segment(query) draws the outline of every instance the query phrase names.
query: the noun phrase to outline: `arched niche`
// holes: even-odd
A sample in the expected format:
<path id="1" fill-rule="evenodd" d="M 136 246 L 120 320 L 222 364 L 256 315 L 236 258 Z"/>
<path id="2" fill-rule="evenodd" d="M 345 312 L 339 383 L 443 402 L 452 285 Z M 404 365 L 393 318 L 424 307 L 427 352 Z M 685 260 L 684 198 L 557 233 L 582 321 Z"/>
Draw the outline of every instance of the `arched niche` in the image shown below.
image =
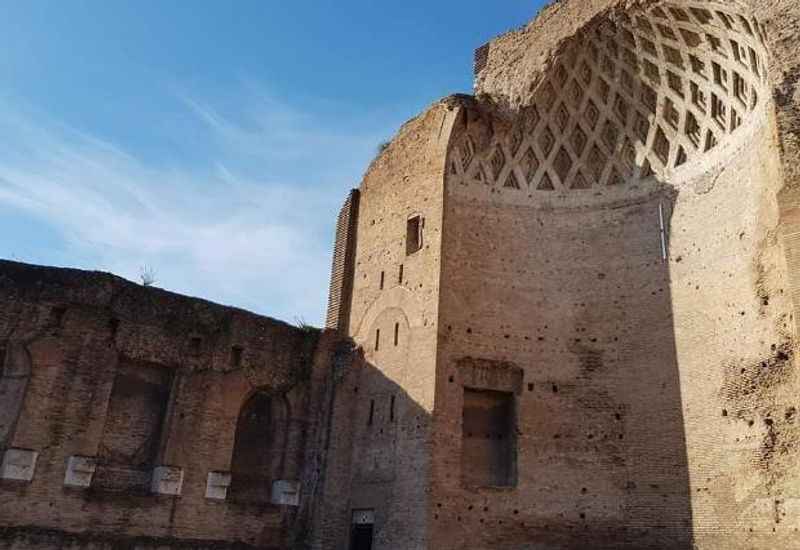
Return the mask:
<path id="1" fill-rule="evenodd" d="M 243 403 L 237 420 L 235 440 L 231 461 L 231 485 L 229 491 L 229 499 L 234 502 L 247 503 L 265 503 L 270 501 L 273 482 L 280 479 L 283 471 L 288 435 L 289 404 L 287 398 L 264 389 L 260 389 L 253 392 Z"/>

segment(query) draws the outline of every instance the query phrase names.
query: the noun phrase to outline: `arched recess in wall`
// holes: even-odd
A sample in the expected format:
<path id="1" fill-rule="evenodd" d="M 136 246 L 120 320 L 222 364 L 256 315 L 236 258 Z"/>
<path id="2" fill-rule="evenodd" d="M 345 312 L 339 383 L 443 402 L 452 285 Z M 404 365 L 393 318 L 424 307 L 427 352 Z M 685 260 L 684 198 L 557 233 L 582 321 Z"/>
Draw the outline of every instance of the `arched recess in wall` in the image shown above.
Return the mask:
<path id="1" fill-rule="evenodd" d="M 388 289 L 382 293 L 369 306 L 355 327 L 354 337 L 357 342 L 362 343 L 371 341 L 371 331 L 379 316 L 383 315 L 385 311 L 396 308 L 400 309 L 410 328 L 423 326 L 425 322 L 424 316 L 425 308 L 422 301 L 417 294 L 401 286 Z"/>
<path id="2" fill-rule="evenodd" d="M 410 373 L 407 364 L 408 352 L 413 345 L 413 333 L 416 328 L 425 326 L 425 309 L 418 295 L 403 287 L 398 286 L 383 292 L 368 308 L 358 324 L 354 339 L 361 345 L 364 350 L 366 359 L 390 379 L 396 383 L 403 384 Z"/>
<path id="3" fill-rule="evenodd" d="M 746 144 L 753 131 L 767 123 L 767 107 L 772 105 L 768 87 L 765 31 L 758 19 L 734 2 L 693 1 L 652 3 L 647 9 L 612 11 L 564 43 L 549 69 L 517 99 L 525 106 L 512 121 L 468 112 L 448 159 L 448 182 L 518 204 L 539 205 L 561 199 L 589 205 L 647 194 L 667 183 L 676 187 L 716 165 L 721 165 Z"/>
<path id="4" fill-rule="evenodd" d="M 234 447 L 231 462 L 231 485 L 229 491 L 229 499 L 235 502 L 246 503 L 265 503 L 270 501 L 273 482 L 281 478 L 288 433 L 289 404 L 285 396 L 275 395 L 266 390 L 262 389 L 254 392 L 244 401 L 237 421 Z"/>
<path id="5" fill-rule="evenodd" d="M 157 466 L 160 459 L 162 439 L 174 380 L 174 371 L 163 365 L 134 360 L 120 356 L 107 406 L 104 425 L 98 449 L 99 464 L 92 483 L 93 487 L 103 490 L 145 494 L 149 491 L 152 469 Z"/>
<path id="6" fill-rule="evenodd" d="M 31 359 L 30 354 L 24 345 L 19 343 L 0 344 L 0 449 L 6 448 L 12 443 L 18 419 L 22 409 L 31 375 Z"/>

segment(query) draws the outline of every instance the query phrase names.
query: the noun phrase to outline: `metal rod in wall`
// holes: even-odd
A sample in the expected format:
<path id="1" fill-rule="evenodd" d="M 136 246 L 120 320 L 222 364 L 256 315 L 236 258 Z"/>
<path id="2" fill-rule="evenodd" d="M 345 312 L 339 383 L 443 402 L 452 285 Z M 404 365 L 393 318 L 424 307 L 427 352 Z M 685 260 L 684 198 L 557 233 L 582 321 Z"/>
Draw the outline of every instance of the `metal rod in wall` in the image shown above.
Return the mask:
<path id="1" fill-rule="evenodd" d="M 659 206 L 658 209 L 659 213 L 660 235 L 661 242 L 662 260 L 667 261 L 667 242 L 663 202 L 659 202 Z"/>

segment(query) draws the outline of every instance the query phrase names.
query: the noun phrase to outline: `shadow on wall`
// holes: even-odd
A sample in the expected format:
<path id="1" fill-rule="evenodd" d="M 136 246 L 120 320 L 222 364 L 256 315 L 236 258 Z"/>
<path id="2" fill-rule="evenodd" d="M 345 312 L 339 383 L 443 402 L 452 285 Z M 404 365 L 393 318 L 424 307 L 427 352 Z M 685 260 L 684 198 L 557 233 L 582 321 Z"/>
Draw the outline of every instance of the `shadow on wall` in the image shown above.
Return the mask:
<path id="1" fill-rule="evenodd" d="M 309 465 L 317 460 L 316 436 L 325 421 L 318 397 L 328 385 L 330 349 L 340 340 L 333 334 L 296 328 L 265 317 L 134 284 L 107 274 L 34 266 L 0 261 L 0 492 L 14 507 L 0 506 L 0 547 L 151 548 L 205 547 L 284 548 L 307 535 L 304 523 L 310 503 L 301 498 L 311 491 L 317 476 Z"/>
<path id="2" fill-rule="evenodd" d="M 713 264 L 705 248 L 724 258 L 742 249 L 743 227 L 763 206 L 760 189 L 746 181 L 772 177 L 768 169 L 746 169 L 764 162 L 750 145 L 764 131 L 768 101 L 765 30 L 755 18 L 728 7 L 670 2 L 608 12 L 563 42 L 540 80 L 529 86 L 518 74 L 506 78 L 520 95 L 505 100 L 524 107 L 499 113 L 483 103 L 461 97 L 464 115 L 456 125 L 447 163 L 447 226 L 444 237 L 442 324 L 448 328 L 441 344 L 449 385 L 437 392 L 437 415 L 453 421 L 476 399 L 462 394 L 461 385 L 487 393 L 503 390 L 489 377 L 476 381 L 464 367 L 508 363 L 525 374 L 516 398 L 517 438 L 517 484 L 510 492 L 464 485 L 465 471 L 474 466 L 459 452 L 464 443 L 442 423 L 434 461 L 435 495 L 443 503 L 432 528 L 437 548 L 569 548 L 690 549 L 697 538 L 693 506 L 704 505 L 697 517 L 714 526 L 705 542 L 721 533 L 730 538 L 741 527 L 729 518 L 743 512 L 727 502 L 724 481 L 713 496 L 704 493 L 693 502 L 691 475 L 704 483 L 731 475 L 707 456 L 723 457 L 721 437 L 705 426 L 722 426 L 712 404 L 722 370 L 717 355 L 736 347 L 716 330 L 716 314 L 703 310 L 739 299 L 749 304 L 755 292 L 745 284 L 724 286 L 732 270 L 748 276 L 749 260 Z M 493 45 L 500 71 L 532 31 L 525 30 Z M 729 168 L 742 176 L 724 193 L 713 193 L 717 175 Z M 686 258 L 669 258 L 671 226 Z M 709 335 L 709 364 L 704 366 L 700 334 Z M 480 50 L 478 71 L 485 69 L 489 50 Z M 702 227 L 721 212 L 727 213 L 711 227 Z M 729 328 L 747 330 L 738 316 Z M 738 194 L 744 209 L 727 202 Z M 489 87 L 493 82 L 495 67 L 485 74 Z M 693 441 L 691 473 L 687 439 Z"/>
<path id="3" fill-rule="evenodd" d="M 365 359 L 360 349 L 355 351 L 353 360 L 345 352 L 340 356 L 349 364 L 349 369 L 333 368 L 339 378 L 332 400 L 329 433 L 323 446 L 326 451 L 323 490 L 315 499 L 318 504 L 312 538 L 312 547 L 360 550 L 423 547 L 427 544 L 423 527 L 427 512 L 423 493 L 428 482 L 427 467 L 429 461 L 428 440 L 431 418 L 402 387 Z"/>
<path id="4" fill-rule="evenodd" d="M 565 213 L 523 212 L 527 219 L 515 224 L 518 240 L 500 240 L 501 229 L 487 240 L 500 243 L 490 256 L 464 234 L 451 236 L 458 242 L 446 261 L 471 256 L 477 277 L 459 288 L 451 287 L 443 301 L 443 317 L 450 325 L 442 346 L 448 375 L 446 388 L 437 394 L 437 415 L 462 428 L 436 437 L 434 547 L 439 548 L 499 548 L 586 549 L 691 549 L 692 539 L 692 509 L 679 368 L 676 354 L 669 265 L 661 259 L 657 222 L 659 207 L 670 205 L 673 196 L 666 190 L 636 204 L 601 212 L 570 212 L 565 223 Z M 456 225 L 480 217 L 506 219 L 521 212 L 465 202 L 455 206 L 450 221 Z M 496 373 L 503 367 L 520 371 L 520 384 L 507 384 Z M 516 455 L 503 461 L 503 449 L 516 437 Z M 515 415 L 502 414 L 510 397 L 515 401 Z M 513 430 L 502 429 L 511 417 L 517 422 Z M 509 273 L 523 274 L 509 284 Z M 491 232 L 484 223 L 480 234 Z"/>

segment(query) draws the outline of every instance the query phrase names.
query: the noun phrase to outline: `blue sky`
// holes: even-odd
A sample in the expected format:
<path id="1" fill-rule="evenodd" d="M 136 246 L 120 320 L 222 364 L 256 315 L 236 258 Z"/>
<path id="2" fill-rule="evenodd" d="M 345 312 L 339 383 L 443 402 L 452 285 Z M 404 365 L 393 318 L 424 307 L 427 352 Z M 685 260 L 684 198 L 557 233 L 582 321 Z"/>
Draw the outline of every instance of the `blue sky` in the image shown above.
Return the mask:
<path id="1" fill-rule="evenodd" d="M 360 0 L 228 1 L 134 0 L 0 0 L 0 32 L 4 45 L 0 50 L 0 257 L 29 262 L 110 271 L 135 281 L 143 265 L 153 268 L 158 286 L 292 321 L 321 324 L 325 307 L 335 215 L 348 190 L 356 186 L 380 142 L 390 137 L 402 123 L 439 98 L 454 92 L 471 92 L 472 50 L 496 35 L 526 23 L 543 4 L 537 0 L 434 2 L 419 0 L 387 2 Z"/>

